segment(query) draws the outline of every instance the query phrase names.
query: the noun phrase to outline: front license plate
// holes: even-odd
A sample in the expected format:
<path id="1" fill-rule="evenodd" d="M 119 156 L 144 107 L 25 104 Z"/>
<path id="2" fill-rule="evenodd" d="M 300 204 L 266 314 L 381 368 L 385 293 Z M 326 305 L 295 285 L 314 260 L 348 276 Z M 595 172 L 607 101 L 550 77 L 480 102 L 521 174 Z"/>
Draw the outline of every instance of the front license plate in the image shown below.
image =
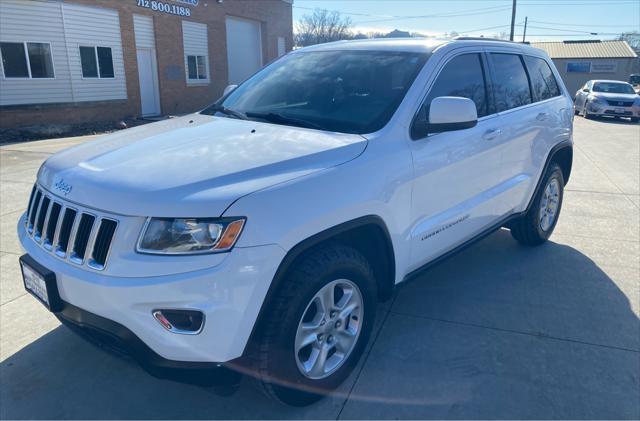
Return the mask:
<path id="1" fill-rule="evenodd" d="M 22 263 L 22 270 L 24 282 L 26 290 L 30 292 L 42 301 L 48 308 L 49 304 L 49 300 L 45 281 L 43 276 L 39 274 L 33 269 L 26 264 Z"/>
<path id="2" fill-rule="evenodd" d="M 23 277 L 24 286 L 26 290 L 34 296 L 50 310 L 55 312 L 61 310 L 61 302 L 58 293 L 56 282 L 55 274 L 40 265 L 27 255 L 23 255 L 20 259 L 21 268 Z"/>
<path id="3" fill-rule="evenodd" d="M 625 113 L 625 109 L 623 108 L 616 108 L 615 107 L 614 112 L 619 114 L 623 114 Z"/>

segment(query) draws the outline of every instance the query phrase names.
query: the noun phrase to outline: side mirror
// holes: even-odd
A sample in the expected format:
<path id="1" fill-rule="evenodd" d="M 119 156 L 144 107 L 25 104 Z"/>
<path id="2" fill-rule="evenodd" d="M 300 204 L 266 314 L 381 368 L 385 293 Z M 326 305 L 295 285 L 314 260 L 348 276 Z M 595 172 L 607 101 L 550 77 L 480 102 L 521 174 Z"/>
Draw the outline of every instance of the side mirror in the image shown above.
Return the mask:
<path id="1" fill-rule="evenodd" d="M 238 85 L 232 84 L 226 87 L 223 92 L 223 96 L 226 96 L 237 88 Z"/>
<path id="2" fill-rule="evenodd" d="M 583 87 L 582 92 L 589 93 L 590 92 L 588 88 L 584 88 Z"/>
<path id="3" fill-rule="evenodd" d="M 423 106 L 418 115 L 412 127 L 412 138 L 417 139 L 422 138 L 429 134 L 461 130 L 471 128 L 477 125 L 477 111 L 475 103 L 471 99 L 460 97 L 438 97 L 433 99 L 428 107 L 428 119 L 427 116 L 427 107 Z"/>

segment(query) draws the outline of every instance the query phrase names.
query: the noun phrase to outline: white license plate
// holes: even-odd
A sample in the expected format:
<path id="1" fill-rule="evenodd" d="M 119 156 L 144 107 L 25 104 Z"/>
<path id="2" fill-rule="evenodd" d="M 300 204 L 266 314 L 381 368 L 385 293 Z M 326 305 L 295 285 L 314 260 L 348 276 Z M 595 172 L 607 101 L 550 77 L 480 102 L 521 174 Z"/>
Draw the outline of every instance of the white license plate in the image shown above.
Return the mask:
<path id="1" fill-rule="evenodd" d="M 50 305 L 48 293 L 46 283 L 44 277 L 24 262 L 21 262 L 25 288 L 32 293 L 44 303 L 48 306 Z"/>
<path id="2" fill-rule="evenodd" d="M 614 112 L 619 114 L 623 114 L 625 113 L 625 109 L 623 108 L 616 108 L 615 107 Z"/>

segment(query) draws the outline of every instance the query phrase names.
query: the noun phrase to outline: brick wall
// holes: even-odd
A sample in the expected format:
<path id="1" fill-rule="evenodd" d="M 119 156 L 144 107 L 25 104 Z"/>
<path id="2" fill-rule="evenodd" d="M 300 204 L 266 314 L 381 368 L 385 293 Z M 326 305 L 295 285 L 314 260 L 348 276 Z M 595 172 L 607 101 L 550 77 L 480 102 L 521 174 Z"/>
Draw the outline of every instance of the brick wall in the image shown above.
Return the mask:
<path id="1" fill-rule="evenodd" d="M 277 57 L 277 37 L 285 37 L 287 52 L 293 47 L 291 3 L 279 0 L 224 0 L 221 4 L 216 0 L 200 0 L 198 6 L 189 6 L 193 14 L 189 17 L 181 17 L 138 7 L 136 0 L 63 0 L 67 2 L 114 9 L 119 11 L 128 101 L 68 104 L 17 106 L 5 107 L 0 110 L 0 127 L 5 128 L 47 124 L 81 123 L 92 121 L 106 121 L 139 116 L 141 112 L 135 38 L 133 26 L 133 14 L 152 16 L 154 21 L 160 97 L 162 114 L 178 114 L 196 111 L 219 97 L 226 86 L 228 81 L 225 16 L 229 15 L 260 21 L 262 25 L 263 59 L 266 64 Z M 187 86 L 184 65 L 184 55 L 181 23 L 183 19 L 208 24 L 210 84 L 203 86 Z M 164 0 L 166 4 L 173 0 Z"/>

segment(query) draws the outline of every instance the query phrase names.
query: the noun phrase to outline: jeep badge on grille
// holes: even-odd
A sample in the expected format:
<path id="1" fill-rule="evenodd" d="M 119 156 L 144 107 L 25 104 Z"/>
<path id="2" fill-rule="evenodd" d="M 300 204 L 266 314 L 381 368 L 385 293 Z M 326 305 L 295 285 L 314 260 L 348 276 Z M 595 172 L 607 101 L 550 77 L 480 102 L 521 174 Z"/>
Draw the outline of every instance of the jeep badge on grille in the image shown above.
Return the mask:
<path id="1" fill-rule="evenodd" d="M 72 191 L 72 186 L 68 184 L 62 179 L 60 179 L 54 184 L 54 188 L 66 196 Z"/>

